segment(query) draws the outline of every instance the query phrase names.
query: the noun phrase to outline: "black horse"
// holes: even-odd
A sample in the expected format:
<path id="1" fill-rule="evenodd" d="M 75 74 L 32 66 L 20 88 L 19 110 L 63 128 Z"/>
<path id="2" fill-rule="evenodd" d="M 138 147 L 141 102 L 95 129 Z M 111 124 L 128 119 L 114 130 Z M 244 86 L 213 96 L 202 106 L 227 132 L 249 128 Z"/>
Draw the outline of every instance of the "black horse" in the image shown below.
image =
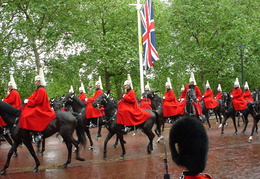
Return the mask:
<path id="1" fill-rule="evenodd" d="M 104 145 L 103 158 L 107 158 L 107 144 L 111 137 L 115 135 L 116 134 L 118 139 L 119 139 L 122 149 L 122 153 L 120 157 L 120 158 L 124 158 L 124 156 L 126 153 L 124 145 L 124 141 L 123 137 L 124 131 L 124 126 L 116 123 L 117 115 L 117 105 L 109 96 L 109 92 L 105 93 L 104 93 L 97 98 L 93 103 L 93 106 L 96 107 L 102 105 L 104 106 L 105 111 L 106 121 L 105 125 L 108 130 L 108 133 L 104 142 Z M 151 115 L 151 117 L 141 124 L 136 126 L 136 128 L 141 128 L 144 133 L 146 134 L 149 139 L 149 142 L 147 148 L 147 153 L 150 154 L 153 149 L 153 140 L 155 136 L 153 132 L 152 131 L 153 126 L 156 120 L 156 114 L 151 111 L 152 110 L 147 110 Z"/>
<path id="2" fill-rule="evenodd" d="M 252 96 L 254 101 L 253 105 L 254 115 L 256 116 L 253 116 L 253 120 L 254 119 L 252 128 L 250 136 L 248 140 L 248 142 L 252 142 L 253 138 L 253 136 L 254 132 L 258 132 L 258 127 L 257 125 L 260 119 L 260 91 L 258 90 L 256 90 L 254 91 Z"/>
<path id="3" fill-rule="evenodd" d="M 56 119 L 52 120 L 43 132 L 43 138 L 47 138 L 57 132 L 59 132 L 63 139 L 67 147 L 68 153 L 67 161 L 62 165 L 62 168 L 66 168 L 69 163 L 71 163 L 72 145 L 74 145 L 76 149 L 76 159 L 80 161 L 84 161 L 84 159 L 79 156 L 79 144 L 85 146 L 86 142 L 86 138 L 85 137 L 83 128 L 81 126 L 82 121 L 77 121 L 71 113 L 62 111 L 58 111 L 54 114 L 56 114 Z M 6 173 L 6 170 L 9 166 L 11 157 L 19 145 L 23 143 L 27 148 L 34 159 L 36 163 L 36 165 L 32 172 L 38 172 L 38 168 L 40 163 L 35 153 L 34 149 L 32 145 L 32 138 L 31 131 L 25 129 L 19 128 L 19 120 L 16 119 L 20 114 L 20 110 L 17 109 L 8 104 L 1 101 L 0 104 L 0 114 L 4 120 L 7 124 L 11 124 L 13 126 L 12 128 L 11 135 L 14 142 L 11 148 L 8 153 L 6 162 L 3 168 L 0 173 L 2 175 Z M 78 141 L 73 138 L 73 134 L 75 129 L 78 137 Z"/>
<path id="4" fill-rule="evenodd" d="M 89 129 L 90 129 L 90 120 L 85 118 L 86 116 L 86 107 L 85 103 L 80 100 L 74 93 L 69 93 L 64 97 L 63 102 L 65 104 L 65 108 L 66 106 L 70 106 L 72 107 L 73 115 L 74 115 L 78 118 L 82 118 L 83 122 L 84 120 L 84 125 L 85 131 L 90 141 L 90 145 L 89 149 L 93 149 L 93 143 Z M 101 136 L 101 131 L 104 121 L 104 117 L 99 117 L 101 118 L 96 118 L 91 122 L 94 124 L 98 127 L 98 130 L 96 139 L 98 140 Z"/>
<path id="5" fill-rule="evenodd" d="M 186 100 L 185 113 L 186 116 L 194 116 L 203 123 L 204 123 L 206 119 L 204 115 L 201 115 L 197 114 L 197 112 L 193 104 L 194 103 L 198 102 L 197 101 L 196 93 L 194 89 L 192 88 L 191 88 L 187 90 Z"/>
<path id="6" fill-rule="evenodd" d="M 169 118 L 164 117 L 163 115 L 163 111 L 162 98 L 159 97 L 157 93 L 159 91 L 157 90 L 151 90 L 147 92 L 147 96 L 151 101 L 152 108 L 153 112 L 157 113 L 159 119 L 156 126 L 155 132 L 159 138 L 157 140 L 158 143 L 162 138 L 163 140 L 162 132 L 163 134 L 165 124 L 167 121 L 171 123 L 177 119 L 181 115 L 172 116 Z"/>
<path id="7" fill-rule="evenodd" d="M 225 110 L 224 110 L 225 112 L 224 119 L 221 125 L 221 134 L 224 134 L 224 127 L 229 117 L 233 118 L 232 119 L 235 130 L 234 136 L 235 135 L 237 135 L 237 127 L 235 118 L 238 114 L 237 110 L 236 112 L 233 106 L 230 94 L 227 92 L 223 92 L 222 95 L 222 100 Z M 249 121 L 248 120 L 248 115 L 251 114 L 253 118 L 257 115 L 256 114 L 253 107 L 253 103 L 251 102 L 250 101 L 247 105 L 247 108 L 241 111 L 242 115 L 243 116 L 241 116 L 244 121 L 244 127 L 242 131 L 243 134 L 245 132 Z"/>
<path id="8" fill-rule="evenodd" d="M 217 100 L 218 104 L 218 106 L 212 109 L 214 110 L 212 111 L 215 115 L 217 120 L 217 115 L 219 118 L 220 123 L 222 123 L 222 115 L 226 115 L 225 114 L 224 108 L 222 104 L 222 100 Z M 209 109 L 207 109 L 205 105 L 204 100 L 201 100 L 202 110 L 202 112 L 205 116 L 207 123 L 209 127 L 208 126 L 209 131 L 211 129 L 211 125 L 209 119 L 211 114 Z"/>

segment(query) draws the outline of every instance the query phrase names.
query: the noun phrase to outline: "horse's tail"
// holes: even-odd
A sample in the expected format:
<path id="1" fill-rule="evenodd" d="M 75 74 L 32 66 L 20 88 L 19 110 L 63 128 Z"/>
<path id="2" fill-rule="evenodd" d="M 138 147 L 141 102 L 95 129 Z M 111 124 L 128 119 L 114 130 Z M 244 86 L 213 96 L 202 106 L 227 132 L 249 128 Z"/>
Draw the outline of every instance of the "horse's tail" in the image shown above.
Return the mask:
<path id="1" fill-rule="evenodd" d="M 78 138 L 78 142 L 84 146 L 85 147 L 87 142 L 85 134 L 84 125 L 84 119 L 85 117 L 82 112 L 76 117 L 77 122 L 76 129 L 76 133 Z"/>

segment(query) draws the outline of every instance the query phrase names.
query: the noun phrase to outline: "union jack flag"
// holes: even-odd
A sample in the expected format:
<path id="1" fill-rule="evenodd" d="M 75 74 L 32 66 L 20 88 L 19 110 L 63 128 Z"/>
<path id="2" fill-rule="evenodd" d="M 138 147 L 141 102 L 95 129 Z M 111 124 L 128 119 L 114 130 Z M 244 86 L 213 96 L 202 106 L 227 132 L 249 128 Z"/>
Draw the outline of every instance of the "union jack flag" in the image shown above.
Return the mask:
<path id="1" fill-rule="evenodd" d="M 152 66 L 154 65 L 154 61 L 160 60 L 156 49 L 155 31 L 154 20 L 154 16 L 152 4 L 152 0 L 148 0 L 144 5 L 143 8 L 140 13 L 141 13 L 142 29 L 142 39 L 144 52 L 144 56 L 145 66 L 146 70 L 147 70 Z"/>

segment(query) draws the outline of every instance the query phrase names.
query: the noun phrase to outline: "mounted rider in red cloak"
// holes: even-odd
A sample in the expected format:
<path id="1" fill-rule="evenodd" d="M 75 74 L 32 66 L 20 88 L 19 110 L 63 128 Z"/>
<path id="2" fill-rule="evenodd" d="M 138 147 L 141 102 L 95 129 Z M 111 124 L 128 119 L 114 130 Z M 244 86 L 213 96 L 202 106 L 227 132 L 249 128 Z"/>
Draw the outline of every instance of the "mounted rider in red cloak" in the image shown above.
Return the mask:
<path id="1" fill-rule="evenodd" d="M 21 110 L 22 106 L 22 103 L 19 92 L 17 90 L 17 86 L 14 79 L 13 75 L 10 75 L 10 80 L 8 84 L 8 89 L 9 93 L 3 100 L 3 101 L 20 110 Z M 5 127 L 6 125 L 6 124 L 0 115 L 0 126 Z M 9 129 L 8 130 L 9 132 Z"/>
<path id="2" fill-rule="evenodd" d="M 87 98 L 86 105 L 86 119 L 90 120 L 90 125 L 89 127 L 91 128 L 96 127 L 93 123 L 93 119 L 99 118 L 105 115 L 104 113 L 104 109 L 103 107 L 99 108 L 94 108 L 92 105 L 93 102 L 102 94 L 103 94 L 103 89 L 101 81 L 101 77 L 100 76 L 98 81 L 96 81 L 95 85 L 96 91 L 93 97 L 91 98 Z"/>
<path id="3" fill-rule="evenodd" d="M 126 80 L 124 83 L 124 87 L 126 91 L 126 92 L 118 103 L 117 123 L 117 124 L 121 124 L 126 126 L 133 126 L 138 125 L 146 121 L 151 115 L 150 113 L 139 107 L 136 95 L 132 87 L 131 78 L 130 80 Z M 125 131 L 127 132 L 129 129 L 130 128 L 126 127 Z M 130 76 L 131 75 L 128 75 L 128 79 Z"/>
<path id="4" fill-rule="evenodd" d="M 213 92 L 209 84 L 208 79 L 206 85 L 206 90 L 203 95 L 202 97 L 204 101 L 205 107 L 206 109 L 210 109 L 211 110 L 210 113 L 212 113 L 212 109 L 216 108 L 217 107 L 219 103 L 214 98 Z"/>
<path id="5" fill-rule="evenodd" d="M 24 104 L 20 118 L 20 128 L 26 129 L 29 130 L 34 131 L 35 139 L 34 137 L 35 142 L 41 141 L 42 137 L 41 131 L 44 131 L 45 129 L 52 120 L 56 118 L 55 112 L 51 109 L 50 104 L 48 97 L 47 92 L 45 88 L 46 84 L 44 77 L 43 71 L 41 68 L 40 71 L 39 75 L 35 77 L 35 84 L 37 88 L 28 98 L 24 100 L 25 106 Z"/>
<path id="6" fill-rule="evenodd" d="M 197 101 L 196 101 L 192 103 L 196 111 L 196 114 L 200 116 L 201 114 L 202 116 L 202 109 L 200 101 L 202 99 L 202 95 L 199 88 L 196 84 L 195 78 L 193 72 L 191 72 L 191 76 L 189 80 L 189 84 L 185 86 L 185 88 L 183 92 L 184 96 L 185 94 L 185 99 L 187 99 L 186 96 L 187 98 L 187 93 L 188 89 L 194 89 L 194 90 L 196 94 Z"/>
<path id="7" fill-rule="evenodd" d="M 236 109 L 234 110 L 239 112 L 237 113 L 241 116 L 242 115 L 241 111 L 247 108 L 247 104 L 248 102 L 244 100 L 243 96 L 242 95 L 243 93 L 241 88 L 240 87 L 239 82 L 237 77 L 236 80 L 234 83 L 234 88 L 232 90 L 231 96 L 234 109 Z"/>

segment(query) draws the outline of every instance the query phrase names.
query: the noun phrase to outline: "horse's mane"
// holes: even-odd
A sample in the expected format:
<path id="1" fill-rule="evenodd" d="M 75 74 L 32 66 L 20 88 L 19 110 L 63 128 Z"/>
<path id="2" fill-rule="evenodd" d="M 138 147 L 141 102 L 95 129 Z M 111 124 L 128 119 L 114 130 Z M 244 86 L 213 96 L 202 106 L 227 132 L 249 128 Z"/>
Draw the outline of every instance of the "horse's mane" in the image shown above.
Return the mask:
<path id="1" fill-rule="evenodd" d="M 80 106 L 84 107 L 85 105 L 85 103 L 80 100 L 75 94 L 73 97 L 73 98 L 76 102 L 80 104 Z"/>

